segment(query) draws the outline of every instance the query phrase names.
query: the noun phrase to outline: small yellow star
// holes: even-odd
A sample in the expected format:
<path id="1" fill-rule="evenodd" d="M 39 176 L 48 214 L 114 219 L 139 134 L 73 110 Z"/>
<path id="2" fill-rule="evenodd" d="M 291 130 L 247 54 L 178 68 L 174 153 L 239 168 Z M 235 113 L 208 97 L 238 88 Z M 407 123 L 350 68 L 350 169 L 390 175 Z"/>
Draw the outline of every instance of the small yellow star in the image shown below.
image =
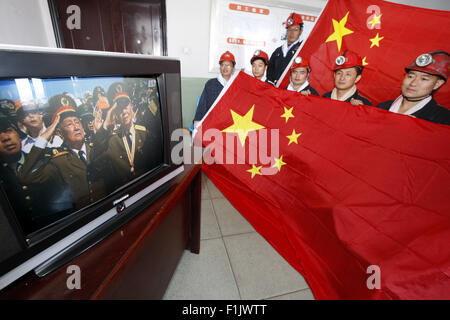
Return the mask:
<path id="1" fill-rule="evenodd" d="M 294 142 L 294 143 L 298 144 L 298 137 L 303 133 L 298 133 L 298 135 L 295 131 L 295 128 L 292 132 L 292 134 L 290 136 L 286 136 L 289 140 L 288 146 L 289 145 Z"/>
<path id="2" fill-rule="evenodd" d="M 275 167 L 278 168 L 278 171 L 281 171 L 281 167 L 287 163 L 283 162 L 283 156 L 279 157 L 281 158 L 275 158 L 275 162 L 273 166 L 271 167 Z"/>
<path id="3" fill-rule="evenodd" d="M 347 19 L 349 14 L 349 10 L 346 15 L 339 22 L 334 19 L 332 19 L 333 26 L 334 30 L 334 33 L 329 36 L 325 42 L 336 41 L 338 49 L 338 51 L 340 51 L 342 43 L 342 38 L 347 35 L 352 33 L 355 32 L 351 30 L 346 28 L 345 25 L 347 23 Z"/>
<path id="4" fill-rule="evenodd" d="M 365 66 L 369 64 L 370 63 L 366 62 L 366 58 L 365 56 L 362 60 L 363 67 L 364 66 Z"/>
<path id="5" fill-rule="evenodd" d="M 286 119 L 286 123 L 288 122 L 289 118 L 294 118 L 294 117 L 293 113 L 292 115 L 293 107 L 289 108 L 291 109 L 287 109 L 285 106 L 284 108 L 284 114 L 280 116 L 283 117 Z"/>
<path id="6" fill-rule="evenodd" d="M 265 127 L 257 123 L 252 121 L 254 108 L 254 104 L 249 111 L 243 116 L 240 115 L 230 109 L 231 114 L 233 119 L 233 124 L 225 129 L 222 130 L 222 132 L 237 133 L 239 137 L 240 141 L 243 147 L 245 145 L 245 141 L 250 131 L 254 131 L 265 128 Z"/>
<path id="7" fill-rule="evenodd" d="M 373 48 L 371 47 L 375 46 L 379 47 L 379 42 L 383 39 L 385 38 L 383 37 L 379 37 L 379 36 L 378 32 L 375 37 L 371 39 L 368 39 L 371 41 L 371 45 L 370 48 Z"/>
<path id="8" fill-rule="evenodd" d="M 258 167 L 253 164 L 252 167 L 253 168 L 245 171 L 252 173 L 251 178 L 253 179 L 256 174 L 261 175 L 262 175 L 260 171 L 262 167 L 263 166 L 260 166 Z"/>
<path id="9" fill-rule="evenodd" d="M 374 14 L 373 19 L 368 23 L 371 24 L 371 29 L 374 29 L 375 25 L 380 24 L 381 24 L 381 18 L 382 14 L 381 13 L 378 17 L 378 15 Z"/>

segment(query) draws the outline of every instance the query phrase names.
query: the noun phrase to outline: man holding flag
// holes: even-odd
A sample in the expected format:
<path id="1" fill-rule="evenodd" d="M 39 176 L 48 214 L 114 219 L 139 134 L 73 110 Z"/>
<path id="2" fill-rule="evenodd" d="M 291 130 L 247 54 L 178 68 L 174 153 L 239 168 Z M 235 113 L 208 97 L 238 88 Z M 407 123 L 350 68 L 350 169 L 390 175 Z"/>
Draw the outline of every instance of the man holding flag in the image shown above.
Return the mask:
<path id="1" fill-rule="evenodd" d="M 443 51 L 435 51 L 418 56 L 415 61 L 405 68 L 406 74 L 401 87 L 402 93 L 396 100 L 385 101 L 376 107 L 396 113 L 404 114 L 427 120 L 432 122 L 450 125 L 450 110 L 437 104 L 432 95 L 444 85 L 448 78 L 450 63 L 450 58 L 448 53 Z"/>

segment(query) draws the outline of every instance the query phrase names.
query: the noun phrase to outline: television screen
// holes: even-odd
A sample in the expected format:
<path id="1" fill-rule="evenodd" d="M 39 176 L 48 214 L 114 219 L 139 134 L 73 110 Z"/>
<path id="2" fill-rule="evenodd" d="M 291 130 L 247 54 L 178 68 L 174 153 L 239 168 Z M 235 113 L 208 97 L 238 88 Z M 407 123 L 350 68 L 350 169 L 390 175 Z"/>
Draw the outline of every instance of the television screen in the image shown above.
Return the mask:
<path id="1" fill-rule="evenodd" d="M 138 214 L 170 188 L 170 180 L 183 171 L 183 166 L 171 160 L 171 150 L 178 143 L 171 140 L 171 132 L 182 127 L 180 65 L 178 60 L 172 58 L 75 50 L 38 48 L 4 48 L 0 47 L 0 170 L 0 290 L 32 269 L 42 277 L 67 262 L 102 239 Z"/>
<path id="2" fill-rule="evenodd" d="M 72 77 L 45 79 L 36 78 L 4 79 L 0 81 L 1 122 L 0 126 L 1 187 L 23 232 L 28 235 L 67 217 L 76 217 L 77 212 L 121 188 L 161 164 L 163 152 L 162 127 L 158 86 L 155 78 L 117 77 Z"/>

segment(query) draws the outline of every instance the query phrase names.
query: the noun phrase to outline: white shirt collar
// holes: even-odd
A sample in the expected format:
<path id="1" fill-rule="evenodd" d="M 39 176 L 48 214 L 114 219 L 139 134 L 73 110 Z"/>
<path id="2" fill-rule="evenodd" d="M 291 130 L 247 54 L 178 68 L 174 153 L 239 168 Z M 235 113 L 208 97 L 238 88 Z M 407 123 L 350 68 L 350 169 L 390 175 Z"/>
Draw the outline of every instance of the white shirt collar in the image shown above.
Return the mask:
<path id="1" fill-rule="evenodd" d="M 282 46 L 283 57 L 286 57 L 290 49 L 300 41 L 300 37 L 299 39 L 296 39 L 298 40 L 294 42 L 288 47 L 287 42 L 286 40 Z"/>
<path id="2" fill-rule="evenodd" d="M 289 85 L 287 89 L 287 90 L 300 92 L 306 88 L 309 84 L 308 80 L 307 80 L 296 90 L 295 90 L 293 85 L 291 81 Z"/>
<path id="3" fill-rule="evenodd" d="M 428 97 L 420 101 L 415 105 L 404 113 L 404 114 L 409 115 L 411 115 L 416 112 L 423 108 L 426 104 L 430 102 L 432 98 L 431 96 Z M 391 106 L 388 110 L 395 113 L 399 113 L 399 111 L 401 104 L 403 100 L 403 96 L 401 95 L 391 104 Z"/>

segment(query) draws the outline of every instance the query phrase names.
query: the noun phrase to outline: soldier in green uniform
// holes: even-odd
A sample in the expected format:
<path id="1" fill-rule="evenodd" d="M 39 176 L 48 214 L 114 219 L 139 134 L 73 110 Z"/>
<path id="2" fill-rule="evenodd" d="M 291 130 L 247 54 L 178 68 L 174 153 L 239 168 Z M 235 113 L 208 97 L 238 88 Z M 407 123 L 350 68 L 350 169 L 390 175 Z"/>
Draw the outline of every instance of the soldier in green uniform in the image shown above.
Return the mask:
<path id="1" fill-rule="evenodd" d="M 162 156 L 160 151 L 152 152 L 152 137 L 145 126 L 139 125 L 134 123 L 133 105 L 123 83 L 115 83 L 108 89 L 108 97 L 112 106 L 108 111 L 103 123 L 96 121 L 96 127 L 97 131 L 93 142 L 99 147 L 95 150 L 100 152 L 100 156 L 107 157 L 111 163 L 115 179 L 114 186 L 118 187 L 126 183 L 153 168 L 162 161 Z"/>
<path id="2" fill-rule="evenodd" d="M 85 133 L 81 122 L 76 111 L 75 102 L 72 98 L 63 94 L 52 97 L 49 102 L 50 106 L 59 106 L 54 114 L 52 121 L 52 125 L 37 139 L 35 144 L 31 150 L 26 164 L 23 169 L 24 175 L 24 179 L 29 182 L 39 183 L 56 180 L 59 175 L 63 182 L 59 187 L 70 192 L 73 200 L 73 210 L 78 210 L 106 196 L 104 182 L 102 174 L 101 162 L 94 159 L 93 143 L 87 144 L 85 141 Z M 62 137 L 64 142 L 62 146 L 58 148 L 46 148 L 46 144 L 56 132 Z"/>
<path id="3" fill-rule="evenodd" d="M 6 100 L 0 100 L 0 107 L 0 183 L 6 194 L 13 210 L 24 233 L 29 234 L 59 219 L 68 213 L 71 208 L 72 203 L 70 195 L 66 194 L 55 186 L 63 181 L 57 179 L 48 184 L 24 183 L 22 179 L 24 172 L 23 168 L 27 165 L 28 155 L 24 153 L 21 147 L 21 137 L 26 136 L 23 132 L 18 129 L 16 115 L 14 109 L 14 102 Z"/>

